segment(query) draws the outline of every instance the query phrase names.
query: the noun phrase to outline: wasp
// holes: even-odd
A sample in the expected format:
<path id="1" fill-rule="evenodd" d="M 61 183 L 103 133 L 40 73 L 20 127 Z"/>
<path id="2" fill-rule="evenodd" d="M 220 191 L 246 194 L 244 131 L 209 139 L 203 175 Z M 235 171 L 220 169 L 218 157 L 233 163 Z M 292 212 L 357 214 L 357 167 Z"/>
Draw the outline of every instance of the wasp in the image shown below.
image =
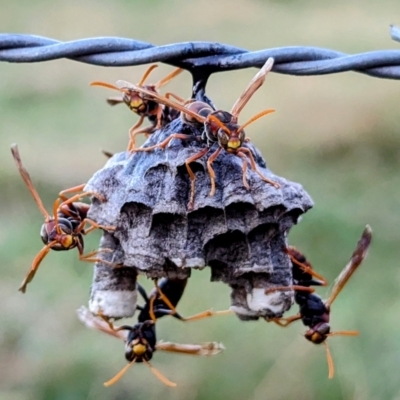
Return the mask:
<path id="1" fill-rule="evenodd" d="M 218 354 L 224 350 L 222 343 L 208 342 L 200 344 L 180 344 L 168 342 L 156 341 L 156 320 L 166 315 L 171 315 L 183 321 L 195 320 L 224 312 L 217 312 L 207 311 L 188 318 L 184 318 L 176 312 L 175 307 L 181 298 L 188 279 L 173 279 L 163 278 L 148 296 L 142 285 L 137 284 L 138 290 L 145 302 L 144 306 L 136 306 L 140 311 L 136 324 L 132 326 L 126 325 L 114 327 L 112 323 L 102 316 L 94 316 L 85 308 L 78 309 L 78 315 L 81 321 L 88 327 L 99 330 L 124 340 L 125 344 L 125 357 L 128 363 L 124 368 L 111 379 L 103 384 L 108 387 L 112 385 L 118 381 L 134 363 L 144 363 L 148 366 L 158 379 L 168 386 L 173 387 L 177 386 L 154 368 L 150 362 L 156 350 L 160 350 L 185 354 L 207 356 Z"/>
<path id="2" fill-rule="evenodd" d="M 130 128 L 129 133 L 130 139 L 127 150 L 130 151 L 134 149 L 136 145 L 136 136 L 140 134 L 144 134 L 148 135 L 170 122 L 179 116 L 179 111 L 159 103 L 153 99 L 149 99 L 144 96 L 141 91 L 131 87 L 131 85 L 121 86 L 116 86 L 103 82 L 96 81 L 89 84 L 92 86 L 100 86 L 116 90 L 124 94 L 120 97 L 112 97 L 107 100 L 108 104 L 113 105 L 124 103 L 135 113 L 140 117 L 137 123 Z M 150 92 L 157 94 L 159 89 L 168 83 L 184 70 L 180 68 L 177 68 L 164 78 L 154 84 L 144 84 L 150 74 L 158 65 L 152 65 L 147 70 L 140 81 L 136 86 Z M 147 127 L 139 129 L 146 117 L 150 121 L 151 125 Z M 175 97 L 178 101 L 183 101 L 180 97 L 168 92 L 166 97 Z"/>
<path id="3" fill-rule="evenodd" d="M 289 248 L 288 253 L 292 261 L 294 282 L 293 286 L 269 289 L 267 292 L 278 290 L 295 290 L 295 301 L 300 307 L 299 313 L 288 318 L 272 319 L 279 325 L 285 327 L 297 320 L 302 320 L 303 324 L 309 328 L 305 334 L 305 338 L 315 344 L 324 344 L 328 363 L 329 374 L 329 378 L 333 378 L 334 374 L 334 366 L 332 357 L 326 341 L 329 337 L 341 335 L 352 336 L 356 336 L 360 333 L 357 331 L 339 331 L 331 332 L 330 322 L 330 310 L 333 303 L 355 271 L 365 258 L 367 254 L 372 238 L 372 229 L 367 224 L 349 262 L 344 268 L 336 280 L 328 299 L 324 301 L 314 293 L 314 289 L 309 286 L 313 285 L 324 286 L 328 283 L 321 276 L 314 271 L 301 253 L 295 250 Z M 317 276 L 318 280 L 313 279 Z"/>
<path id="4" fill-rule="evenodd" d="M 211 166 L 222 150 L 242 158 L 243 185 L 249 190 L 246 174 L 249 161 L 251 169 L 259 175 L 261 179 L 279 189 L 280 185 L 261 174 L 258 170 L 251 150 L 243 145 L 250 140 L 246 137 L 244 129 L 252 123 L 264 116 L 275 111 L 273 108 L 262 111 L 254 116 L 248 121 L 242 125 L 238 125 L 238 118 L 241 112 L 252 96 L 264 82 L 266 76 L 273 66 L 274 58 L 269 58 L 260 70 L 254 77 L 232 107 L 231 111 L 215 110 L 208 104 L 200 101 L 191 101 L 180 104 L 150 91 L 124 81 L 117 81 L 117 87 L 128 87 L 142 93 L 143 97 L 154 100 L 161 104 L 180 111 L 184 122 L 203 128 L 201 138 L 206 144 L 205 148 L 187 159 L 185 163 L 191 182 L 191 193 L 189 205 L 193 205 L 194 195 L 194 186 L 195 176 L 189 165 L 207 154 L 214 143 L 218 143 L 218 147 L 209 157 L 207 161 L 207 168 L 211 182 L 210 196 L 215 195 L 215 172 Z M 188 140 L 193 137 L 180 133 L 174 133 L 160 143 L 146 148 L 135 148 L 133 152 L 147 152 L 159 148 L 164 149 L 172 139 Z"/>
<path id="5" fill-rule="evenodd" d="M 99 251 L 94 251 L 84 255 L 84 245 L 83 236 L 95 229 L 101 229 L 113 231 L 115 227 L 100 225 L 86 217 L 91 205 L 77 201 L 83 197 L 92 196 L 97 197 L 100 201 L 104 201 L 103 195 L 93 192 L 81 192 L 69 198 L 65 194 L 83 191 L 85 184 L 61 191 L 53 206 L 53 217 L 48 213 L 43 204 L 40 197 L 33 184 L 30 176 L 22 163 L 17 145 L 15 144 L 11 146 L 12 154 L 17 167 L 23 179 L 42 214 L 44 215 L 45 221 L 41 228 L 40 234 L 42 240 L 45 245 L 36 256 L 32 263 L 31 268 L 20 286 L 19 291 L 25 293 L 28 283 L 32 281 L 42 261 L 50 250 L 62 251 L 77 248 L 80 261 L 95 262 L 100 261 L 109 264 L 108 262 L 101 259 L 96 256 Z M 90 225 L 89 229 L 85 229 L 86 224 Z M 108 251 L 104 249 L 100 251 Z"/>

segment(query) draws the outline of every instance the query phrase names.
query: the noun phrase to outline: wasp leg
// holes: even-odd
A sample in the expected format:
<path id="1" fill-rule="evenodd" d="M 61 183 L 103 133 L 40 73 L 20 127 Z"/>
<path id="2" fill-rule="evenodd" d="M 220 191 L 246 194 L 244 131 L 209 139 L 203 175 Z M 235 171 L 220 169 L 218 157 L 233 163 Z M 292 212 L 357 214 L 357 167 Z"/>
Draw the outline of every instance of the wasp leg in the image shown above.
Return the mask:
<path id="1" fill-rule="evenodd" d="M 154 312 L 154 303 L 156 296 L 154 295 L 150 297 L 149 302 L 149 314 L 152 321 L 155 322 L 157 319 Z"/>
<path id="2" fill-rule="evenodd" d="M 127 151 L 132 152 L 135 148 L 136 150 L 136 136 L 140 134 L 145 134 L 146 136 L 153 133 L 157 128 L 153 126 L 149 126 L 144 128 L 136 130 L 132 130 L 132 129 L 129 131 L 130 139 L 128 146 Z"/>
<path id="3" fill-rule="evenodd" d="M 136 148 L 132 150 L 131 149 L 131 153 L 140 152 L 148 152 L 156 149 L 157 148 L 165 149 L 165 148 L 169 143 L 172 139 L 176 138 L 178 139 L 185 140 L 192 139 L 193 137 L 189 135 L 176 133 L 172 134 L 162 142 L 158 144 L 149 147 L 143 148 Z"/>
<path id="4" fill-rule="evenodd" d="M 144 116 L 140 116 L 140 117 L 137 123 L 132 126 L 129 130 L 129 141 L 127 149 L 127 151 L 130 151 L 131 148 L 135 148 L 135 137 L 134 133 L 142 124 L 144 120 Z"/>
<path id="5" fill-rule="evenodd" d="M 250 160 L 251 169 L 259 175 L 262 180 L 270 184 L 276 188 L 280 188 L 280 184 L 277 183 L 267 178 L 260 173 L 257 168 L 256 165 L 254 158 L 251 152 L 248 148 L 240 147 L 237 152 L 236 154 L 239 155 L 240 153 L 245 154 L 243 153 L 247 154 L 247 155 Z"/>
<path id="6" fill-rule="evenodd" d="M 126 325 L 118 326 L 120 327 L 115 327 L 114 325 L 107 316 L 105 316 L 101 310 L 99 310 L 96 315 L 100 318 L 107 324 L 111 331 L 115 333 L 124 330 L 131 330 L 131 327 Z"/>
<path id="7" fill-rule="evenodd" d="M 64 201 L 68 200 L 68 197 L 65 196 L 66 194 L 78 192 L 82 192 L 86 184 L 82 184 L 80 185 L 63 190 L 59 193 L 59 197 Z"/>
<path id="8" fill-rule="evenodd" d="M 167 296 L 164 295 L 161 289 L 158 285 L 158 280 L 157 277 L 154 281 L 155 285 L 158 295 L 160 298 L 167 306 L 173 313 L 177 313 L 175 306 L 171 303 Z M 152 309 L 152 307 L 149 308 Z M 153 297 L 155 297 L 154 295 Z"/>
<path id="9" fill-rule="evenodd" d="M 105 252 L 112 252 L 115 250 L 109 249 L 99 249 L 101 250 L 96 250 L 89 253 L 85 255 L 81 254 L 79 254 L 79 259 L 80 261 L 89 262 L 97 262 L 102 263 L 108 265 L 112 267 L 116 267 L 116 264 L 102 259 L 94 256 L 100 253 Z"/>
<path id="10" fill-rule="evenodd" d="M 77 229 L 76 227 L 76 232 L 81 232 L 84 228 L 85 224 L 87 223 L 92 226 L 88 229 L 84 231 L 84 234 L 87 234 L 92 231 L 96 229 L 102 229 L 108 231 L 115 231 L 117 227 L 113 226 L 106 226 L 98 224 L 94 221 L 90 219 L 86 218 L 78 225 Z"/>
<path id="11" fill-rule="evenodd" d="M 62 207 L 77 201 L 84 197 L 93 196 L 97 198 L 102 202 L 104 202 L 106 198 L 102 195 L 96 192 L 90 191 L 77 194 L 69 198 L 67 198 L 62 194 L 66 192 L 65 191 L 61 191 L 63 192 L 60 192 L 59 196 L 63 201 L 60 205 L 60 207 Z"/>
<path id="12" fill-rule="evenodd" d="M 159 314 L 163 316 L 168 315 L 169 315 L 180 320 L 180 321 L 187 322 L 193 321 L 210 317 L 214 316 L 231 314 L 234 312 L 230 310 L 215 311 L 209 310 L 205 311 L 186 318 L 182 316 L 177 312 L 169 309 L 157 309 L 157 314 Z"/>
<path id="13" fill-rule="evenodd" d="M 157 122 L 155 128 L 153 127 L 154 130 L 160 129 L 162 125 L 162 119 L 163 109 L 160 104 L 157 109 L 156 116 L 156 120 Z"/>
<path id="14" fill-rule="evenodd" d="M 215 316 L 231 314 L 233 314 L 233 311 L 231 310 L 214 311 L 210 310 L 205 310 L 207 311 L 202 312 L 186 318 L 182 318 L 183 321 L 187 322 L 189 321 L 193 321 L 210 317 Z"/>
<path id="15" fill-rule="evenodd" d="M 190 198 L 188 205 L 188 209 L 190 210 L 193 208 L 195 191 L 195 176 L 192 170 L 189 165 L 191 163 L 199 159 L 205 155 L 208 151 L 210 149 L 206 148 L 192 156 L 185 161 L 186 168 L 188 172 L 191 181 L 191 185 Z"/>
<path id="16" fill-rule="evenodd" d="M 242 158 L 243 161 L 242 168 L 243 175 L 242 176 L 243 184 L 248 191 L 250 188 L 249 184 L 248 184 L 246 175 L 247 171 L 247 165 L 248 163 L 246 155 L 240 152 L 238 152 L 237 155 Z"/>
<path id="17" fill-rule="evenodd" d="M 270 320 L 274 322 L 278 325 L 282 327 L 286 327 L 293 322 L 297 320 L 301 319 L 301 314 L 299 313 L 295 315 L 287 318 L 274 318 Z"/>
<path id="18" fill-rule="evenodd" d="M 328 284 L 327 280 L 315 271 L 310 267 L 300 262 L 287 251 L 287 249 L 286 248 L 286 252 L 289 256 L 292 262 L 293 263 L 300 267 L 302 271 L 311 275 L 321 281 L 320 284 L 321 286 L 325 286 Z"/>
<path id="19" fill-rule="evenodd" d="M 209 158 L 207 162 L 207 168 L 210 176 L 211 184 L 211 188 L 209 196 L 214 196 L 215 192 L 215 173 L 211 165 L 213 165 L 212 164 L 218 156 L 222 150 L 222 147 L 219 147 Z"/>
<path id="20" fill-rule="evenodd" d="M 178 101 L 178 102 L 185 103 L 185 100 L 179 96 L 173 93 L 169 92 L 168 91 L 165 95 L 166 98 L 169 99 L 171 98 L 169 97 L 171 97 Z"/>

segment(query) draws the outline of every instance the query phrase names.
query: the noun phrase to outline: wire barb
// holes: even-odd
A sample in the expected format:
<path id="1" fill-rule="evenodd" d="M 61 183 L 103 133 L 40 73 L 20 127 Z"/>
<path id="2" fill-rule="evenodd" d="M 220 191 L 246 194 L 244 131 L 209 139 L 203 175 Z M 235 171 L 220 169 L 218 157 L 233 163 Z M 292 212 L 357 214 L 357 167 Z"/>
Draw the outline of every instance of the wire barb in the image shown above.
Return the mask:
<path id="1" fill-rule="evenodd" d="M 26 63 L 47 61 L 63 58 L 100 66 L 130 66 L 158 62 L 170 64 L 190 71 L 193 76 L 194 83 L 203 82 L 203 87 L 212 73 L 251 67 L 260 68 L 270 56 L 276 60 L 272 72 L 301 76 L 308 75 L 321 75 L 349 71 L 353 71 L 376 77 L 390 79 L 400 79 L 400 49 L 392 50 L 380 50 L 350 55 L 337 51 L 315 47 L 295 46 L 267 49 L 252 52 L 233 46 L 211 42 L 186 42 L 157 46 L 144 42 L 127 38 L 109 37 L 90 38 L 67 42 L 63 42 L 43 37 L 23 34 L 0 34 L 0 60 L 15 63 Z M 392 39 L 400 42 L 400 29 L 391 25 L 390 29 Z"/>

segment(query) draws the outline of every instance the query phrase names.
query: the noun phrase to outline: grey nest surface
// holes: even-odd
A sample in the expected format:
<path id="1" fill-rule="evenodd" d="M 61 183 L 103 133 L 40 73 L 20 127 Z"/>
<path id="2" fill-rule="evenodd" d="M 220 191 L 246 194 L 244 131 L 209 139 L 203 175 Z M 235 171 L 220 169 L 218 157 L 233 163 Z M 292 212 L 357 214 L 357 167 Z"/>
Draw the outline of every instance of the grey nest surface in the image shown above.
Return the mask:
<path id="1" fill-rule="evenodd" d="M 116 232 L 105 233 L 101 247 L 113 249 L 113 253 L 104 253 L 103 258 L 123 266 L 123 270 L 135 269 L 131 279 L 136 279 L 136 271 L 154 279 L 165 276 L 176 278 L 189 276 L 192 268 L 210 267 L 212 280 L 223 281 L 232 287 L 232 307 L 239 317 L 244 319 L 271 318 L 280 315 L 289 308 L 293 300 L 293 293 L 280 291 L 269 295 L 270 306 L 266 306 L 265 290 L 274 286 L 291 285 L 291 263 L 285 252 L 288 231 L 313 204 L 310 197 L 300 185 L 273 174 L 267 167 L 259 151 L 250 143 L 244 144 L 253 154 L 259 171 L 265 176 L 281 185 L 279 189 L 265 182 L 249 167 L 247 171 L 248 189 L 243 184 L 242 158 L 223 150 L 212 165 L 216 175 L 216 191 L 214 196 L 209 195 L 211 186 L 206 164 L 208 157 L 218 147 L 216 142 L 204 157 L 190 164 L 195 174 L 195 194 L 193 207 L 188 209 L 191 184 L 185 164 L 186 160 L 204 148 L 205 144 L 200 139 L 201 134 L 179 118 L 152 134 L 143 147 L 159 143 L 173 133 L 184 133 L 188 135 L 188 140 L 173 139 L 166 148 L 132 154 L 125 152 L 114 155 L 87 183 L 86 190 L 98 192 L 107 199 L 102 203 L 95 197 L 88 216 L 100 224 L 116 226 Z M 97 263 L 92 290 L 91 308 L 93 312 L 98 311 L 98 300 L 93 301 L 97 291 L 108 287 L 106 283 L 113 279 L 112 292 L 118 291 L 118 285 L 113 277 L 117 273 L 124 277 L 120 292 L 127 290 L 126 275 L 120 273 L 120 269 Z M 109 315 L 102 305 L 104 314 L 114 317 L 131 316 L 127 315 Z"/>

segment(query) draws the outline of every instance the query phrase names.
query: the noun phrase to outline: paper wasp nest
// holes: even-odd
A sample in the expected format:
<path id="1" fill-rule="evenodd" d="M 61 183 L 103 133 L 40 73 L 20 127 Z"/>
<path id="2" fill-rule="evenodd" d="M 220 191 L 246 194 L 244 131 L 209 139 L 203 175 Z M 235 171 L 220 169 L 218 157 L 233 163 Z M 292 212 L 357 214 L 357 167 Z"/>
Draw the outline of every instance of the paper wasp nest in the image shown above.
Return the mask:
<path id="1" fill-rule="evenodd" d="M 89 216 L 100 224 L 117 226 L 117 231 L 106 236 L 113 236 L 119 260 L 106 253 L 104 257 L 145 273 L 150 277 L 184 277 L 189 275 L 191 268 L 211 267 L 213 280 L 221 280 L 232 287 L 232 305 L 240 317 L 246 319 L 279 316 L 290 307 L 293 299 L 289 292 L 275 292 L 267 296 L 263 291 L 274 285 L 289 285 L 291 281 L 291 265 L 284 251 L 287 233 L 298 217 L 312 206 L 312 201 L 301 185 L 272 174 L 268 169 L 258 150 L 251 143 L 244 144 L 252 150 L 260 172 L 281 185 L 280 190 L 261 180 L 255 172 L 248 168 L 247 177 L 250 189 L 244 187 L 242 179 L 242 168 L 243 160 L 239 157 L 222 151 L 213 164 L 216 175 L 216 194 L 210 197 L 210 180 L 205 163 L 218 144 L 214 145 L 206 156 L 190 165 L 196 174 L 194 207 L 189 211 L 190 181 L 184 162 L 191 156 L 204 148 L 204 143 L 195 139 L 186 140 L 174 139 L 165 150 L 159 149 L 131 154 L 125 152 L 114 155 L 88 182 L 86 189 L 98 192 L 107 198 L 103 204 L 94 198 Z M 145 146 L 157 144 L 174 132 L 194 134 L 199 138 L 201 133 L 178 119 L 150 136 Z M 92 293 L 92 299 L 98 289 L 104 269 L 110 267 L 97 265 Z M 97 311 L 94 304 L 91 311 Z"/>

